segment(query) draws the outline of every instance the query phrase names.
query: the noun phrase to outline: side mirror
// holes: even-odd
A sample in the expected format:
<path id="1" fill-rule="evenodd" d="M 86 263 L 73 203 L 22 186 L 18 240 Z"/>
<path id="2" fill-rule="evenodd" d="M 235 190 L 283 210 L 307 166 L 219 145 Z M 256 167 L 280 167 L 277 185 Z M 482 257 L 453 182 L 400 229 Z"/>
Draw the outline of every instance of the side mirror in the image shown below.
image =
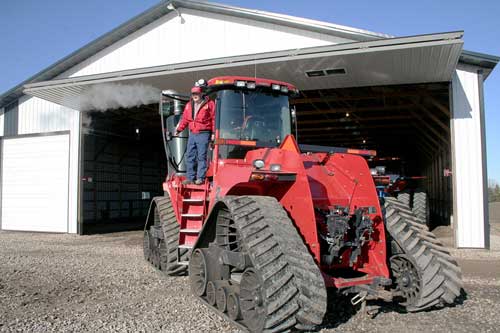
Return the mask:
<path id="1" fill-rule="evenodd" d="M 295 123 L 297 121 L 296 114 L 296 110 L 295 106 L 292 106 L 291 109 L 291 113 L 292 121 Z"/>
<path id="2" fill-rule="evenodd" d="M 171 101 L 167 100 L 166 100 L 162 97 L 161 101 L 160 102 L 159 111 L 160 115 L 165 116 L 163 117 L 168 117 L 172 115 L 173 115 L 173 104 Z"/>
<path id="3" fill-rule="evenodd" d="M 295 106 L 291 106 L 290 111 L 291 109 L 291 115 L 292 125 L 295 131 L 295 138 L 297 141 L 298 143 L 298 126 L 297 119 L 296 110 Z"/>

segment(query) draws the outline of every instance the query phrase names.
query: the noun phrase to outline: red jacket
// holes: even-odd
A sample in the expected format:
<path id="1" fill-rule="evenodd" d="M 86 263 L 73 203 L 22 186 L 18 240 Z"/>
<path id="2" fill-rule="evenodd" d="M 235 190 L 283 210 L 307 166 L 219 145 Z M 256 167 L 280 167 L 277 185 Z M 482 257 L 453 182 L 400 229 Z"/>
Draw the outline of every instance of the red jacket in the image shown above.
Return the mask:
<path id="1" fill-rule="evenodd" d="M 191 100 L 186 104 L 181 120 L 178 125 L 177 129 L 178 133 L 182 131 L 189 125 L 190 132 L 195 133 L 199 133 L 202 131 L 211 131 L 213 134 L 215 131 L 215 103 L 207 97 L 202 103 L 198 112 L 193 121 L 193 112 L 192 105 L 195 103 Z"/>

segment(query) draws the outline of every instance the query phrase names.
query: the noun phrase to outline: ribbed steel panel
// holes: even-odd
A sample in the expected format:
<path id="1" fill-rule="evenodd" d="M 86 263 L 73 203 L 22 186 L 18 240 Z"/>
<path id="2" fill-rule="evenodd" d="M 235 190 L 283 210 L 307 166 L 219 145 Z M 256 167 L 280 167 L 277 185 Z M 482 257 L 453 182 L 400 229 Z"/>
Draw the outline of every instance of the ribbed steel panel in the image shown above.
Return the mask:
<path id="1" fill-rule="evenodd" d="M 18 115 L 18 134 L 26 134 L 52 132 L 69 130 L 73 121 L 73 118 L 78 115 L 78 112 L 40 98 L 24 96 L 19 100 Z"/>
<path id="2" fill-rule="evenodd" d="M 2 172 L 2 203 L 1 215 L 2 229 L 9 230 L 56 232 L 68 232 L 68 187 L 69 157 L 69 134 L 34 137 L 8 138 L 3 141 Z"/>
<path id="3" fill-rule="evenodd" d="M 69 221 L 69 226 L 68 233 L 77 233 L 78 185 L 79 155 L 80 116 L 79 112 L 37 97 L 23 96 L 19 101 L 17 112 L 17 121 L 16 126 L 17 134 L 32 134 L 65 131 L 70 130 L 70 147 L 69 192 L 69 211 L 68 215 Z M 51 92 L 51 96 L 55 96 Z"/>
<path id="4" fill-rule="evenodd" d="M 456 246 L 460 248 L 485 248 L 485 226 L 486 222 L 484 198 L 485 194 L 483 188 L 484 184 L 483 163 L 482 140 L 481 130 L 481 93 L 477 69 L 464 67 L 456 71 L 452 83 L 452 143 L 453 165 L 454 199 L 454 222 L 456 234 Z"/>
<path id="5" fill-rule="evenodd" d="M 351 40 L 330 35 L 270 23 L 247 19 L 236 19 L 227 15 L 203 12 L 184 8 L 182 12 L 183 24 L 175 13 L 171 13 L 146 26 L 94 55 L 58 77 L 73 77 L 118 71 L 136 68 L 143 68 L 183 62 L 273 51 L 351 42 Z M 214 40 L 205 36 L 217 36 Z"/>
<path id="6" fill-rule="evenodd" d="M 18 102 L 14 101 L 6 107 L 5 106 L 4 117 L 4 133 L 2 133 L 6 136 L 14 136 L 18 134 Z"/>
<path id="7" fill-rule="evenodd" d="M 4 134 L 4 108 L 0 108 L 0 136 L 3 136 Z"/>

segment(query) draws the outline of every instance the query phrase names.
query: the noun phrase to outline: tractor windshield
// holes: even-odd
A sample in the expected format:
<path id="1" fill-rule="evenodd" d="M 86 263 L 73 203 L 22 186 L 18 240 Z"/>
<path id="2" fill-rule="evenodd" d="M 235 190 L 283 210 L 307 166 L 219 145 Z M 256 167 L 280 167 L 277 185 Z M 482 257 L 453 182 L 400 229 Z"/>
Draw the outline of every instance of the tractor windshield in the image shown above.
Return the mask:
<path id="1" fill-rule="evenodd" d="M 241 90 L 223 90 L 218 92 L 217 98 L 219 105 L 218 111 L 219 115 L 219 137 L 223 139 L 249 140 L 257 142 L 259 146 L 275 146 L 279 145 L 286 135 L 291 134 L 291 119 L 288 98 L 288 96 L 269 92 Z"/>

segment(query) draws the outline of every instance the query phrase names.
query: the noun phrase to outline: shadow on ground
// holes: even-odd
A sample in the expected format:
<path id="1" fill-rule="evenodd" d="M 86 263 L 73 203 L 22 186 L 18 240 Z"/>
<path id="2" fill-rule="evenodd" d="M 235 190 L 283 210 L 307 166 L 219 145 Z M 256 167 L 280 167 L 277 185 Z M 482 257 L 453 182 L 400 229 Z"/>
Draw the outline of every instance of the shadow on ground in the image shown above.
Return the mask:
<path id="1" fill-rule="evenodd" d="M 354 295 L 341 295 L 332 290 L 328 290 L 328 306 L 326 314 L 322 324 L 318 329 L 334 329 L 351 320 L 369 320 L 374 319 L 381 314 L 390 313 L 406 314 L 408 313 L 403 306 L 394 302 L 386 302 L 381 300 L 369 301 L 366 302 L 366 306 L 363 308 L 361 304 L 354 306 L 351 304 L 351 300 Z M 461 294 L 455 301 L 453 304 L 441 306 L 435 306 L 419 312 L 437 312 L 442 309 L 459 306 L 464 304 L 468 297 L 467 292 L 462 288 Z"/>

